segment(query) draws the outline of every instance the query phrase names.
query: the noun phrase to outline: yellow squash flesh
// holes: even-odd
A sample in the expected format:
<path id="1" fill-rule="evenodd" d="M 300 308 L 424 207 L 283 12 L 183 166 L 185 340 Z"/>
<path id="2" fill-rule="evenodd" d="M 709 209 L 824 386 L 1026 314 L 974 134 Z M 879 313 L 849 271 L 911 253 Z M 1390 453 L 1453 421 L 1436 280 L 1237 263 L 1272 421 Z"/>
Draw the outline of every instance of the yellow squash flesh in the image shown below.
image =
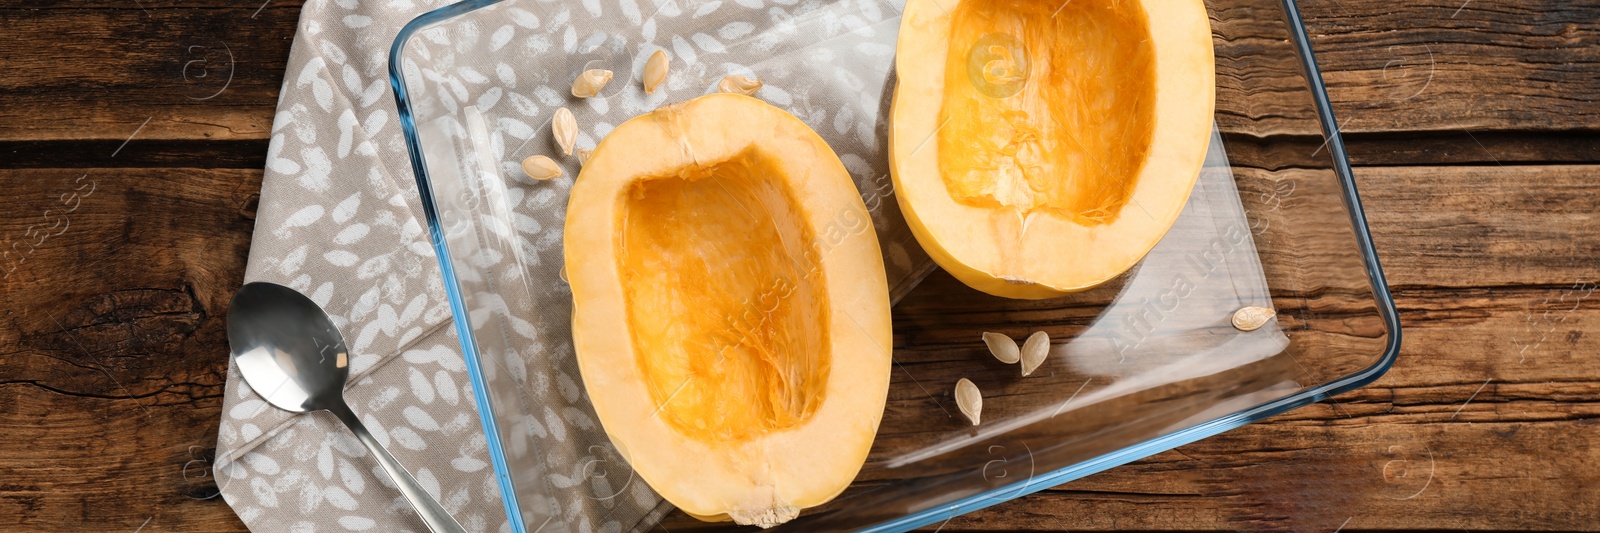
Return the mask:
<path id="1" fill-rule="evenodd" d="M 1097 286 L 1132 267 L 1156 244 L 1178 217 L 1197 177 L 1208 146 L 1215 94 L 1214 62 L 1209 21 L 1203 0 L 908 0 L 898 37 L 896 67 L 898 78 L 890 119 L 891 167 L 898 200 L 918 241 L 940 266 L 971 287 L 998 296 L 1035 299 L 1057 296 Z"/>
<path id="2" fill-rule="evenodd" d="M 574 300 L 573 335 L 583 380 L 605 431 L 639 475 L 667 500 L 693 516 L 771 527 L 833 498 L 848 485 L 863 464 L 883 413 L 889 381 L 891 333 L 887 284 L 877 240 L 861 198 L 840 160 L 818 135 L 794 116 L 754 98 L 735 94 L 713 94 L 669 106 L 625 122 L 607 135 L 594 151 L 572 188 L 565 229 L 565 265 Z"/>

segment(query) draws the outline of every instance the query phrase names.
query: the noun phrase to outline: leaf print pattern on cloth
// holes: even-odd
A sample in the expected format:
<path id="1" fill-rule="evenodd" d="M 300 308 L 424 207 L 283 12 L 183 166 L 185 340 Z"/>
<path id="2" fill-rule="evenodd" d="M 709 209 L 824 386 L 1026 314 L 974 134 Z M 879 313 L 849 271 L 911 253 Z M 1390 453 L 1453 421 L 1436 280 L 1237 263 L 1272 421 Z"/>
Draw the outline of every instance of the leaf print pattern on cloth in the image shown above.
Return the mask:
<path id="1" fill-rule="evenodd" d="M 351 349 L 353 371 L 346 396 L 381 441 L 472 531 L 508 531 L 473 395 L 425 226 L 387 75 L 388 48 L 400 26 L 446 0 L 316 0 L 304 6 L 272 131 L 255 236 L 246 279 L 278 282 L 304 292 L 332 315 Z M 887 176 L 885 113 L 899 6 L 881 0 L 577 0 L 508 0 L 454 24 L 420 33 L 409 44 L 405 75 L 417 104 L 447 118 L 434 125 L 456 144 L 470 170 L 514 178 L 524 157 L 551 153 L 550 118 L 555 109 L 568 106 L 578 117 L 577 149 L 591 150 L 617 123 L 670 102 L 708 93 L 729 73 L 759 78 L 766 84 L 758 96 L 797 115 L 822 134 L 846 164 L 873 216 L 896 298 L 907 290 L 931 267 L 901 219 Z M 561 519 L 543 531 L 647 531 L 668 508 L 632 471 L 603 434 L 582 387 L 570 341 L 570 294 L 560 281 L 562 220 L 570 177 L 543 182 L 507 180 L 492 190 L 473 190 L 456 198 L 473 224 L 506 245 L 472 257 L 489 277 L 461 282 L 527 286 L 527 291 L 492 291 L 474 299 L 468 314 L 476 327 L 494 320 L 505 339 L 498 363 L 483 368 L 488 378 L 515 381 L 533 409 L 524 416 L 501 416 L 510 434 L 505 452 L 542 463 L 550 500 L 521 503 L 558 511 Z M 262 403 L 230 367 L 214 472 L 225 499 L 252 529 L 264 531 L 424 531 L 358 441 L 327 413 L 291 416 Z M 567 96 L 574 76 L 591 67 L 614 71 L 614 78 L 598 95 L 580 101 Z M 639 81 L 646 58 L 658 49 L 673 57 L 667 78 L 654 94 L 645 95 Z M 578 174 L 577 158 L 558 158 L 569 177 Z"/>
<path id="2" fill-rule="evenodd" d="M 799 116 L 825 137 L 838 154 L 868 163 L 849 169 L 872 212 L 897 300 L 931 268 L 931 263 L 914 243 L 894 201 L 882 201 L 889 196 L 885 116 L 899 5 L 881 0 L 838 0 L 820 4 L 789 1 L 619 0 L 615 11 L 602 3 L 599 16 L 573 3 L 526 1 L 498 5 L 431 30 L 428 39 L 414 39 L 407 47 L 416 67 L 407 77 L 418 116 L 455 121 L 463 106 L 476 101 L 487 125 L 494 158 L 502 174 L 511 175 L 525 157 L 544 153 L 552 142 L 546 130 L 555 107 L 572 106 L 583 126 L 577 148 L 589 149 L 616 124 L 666 103 L 716 91 L 716 83 L 730 73 L 762 78 L 767 84 L 760 97 Z M 601 96 L 576 101 L 564 97 L 565 83 L 594 67 L 615 71 L 617 77 Z M 651 53 L 666 50 L 672 61 L 663 89 L 647 96 L 637 82 Z M 509 33 L 533 52 L 558 51 L 562 53 L 489 54 L 473 42 L 483 35 Z M 522 89 L 505 93 L 495 80 L 473 84 L 473 72 L 511 72 Z M 576 176 L 578 164 L 562 160 L 567 175 Z M 677 29 L 669 34 L 655 34 L 659 24 Z M 567 185 L 551 183 L 563 195 Z"/>

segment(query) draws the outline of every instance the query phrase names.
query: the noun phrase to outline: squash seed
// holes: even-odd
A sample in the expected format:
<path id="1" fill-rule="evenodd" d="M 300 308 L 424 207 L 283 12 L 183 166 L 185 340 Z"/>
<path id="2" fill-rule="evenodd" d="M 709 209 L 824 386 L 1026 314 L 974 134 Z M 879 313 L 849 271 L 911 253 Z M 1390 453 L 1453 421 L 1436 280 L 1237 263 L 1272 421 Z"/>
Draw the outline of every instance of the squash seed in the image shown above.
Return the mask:
<path id="1" fill-rule="evenodd" d="M 581 166 L 586 164 L 593 152 L 593 151 L 589 149 L 579 148 L 577 151 L 577 157 Z"/>
<path id="2" fill-rule="evenodd" d="M 1042 364 L 1049 353 L 1050 343 L 1048 334 L 1043 331 L 1038 331 L 1029 336 L 1024 343 L 1021 349 L 1020 357 L 1022 365 L 1022 376 L 1028 376 Z"/>
<path id="3" fill-rule="evenodd" d="M 559 278 L 564 282 L 570 283 L 565 266 L 563 265 L 558 272 Z"/>
<path id="4" fill-rule="evenodd" d="M 1234 313 L 1231 320 L 1232 326 L 1239 330 L 1247 332 L 1256 330 L 1263 326 L 1277 315 L 1275 311 L 1269 308 L 1257 307 L 1244 307 Z"/>
<path id="5" fill-rule="evenodd" d="M 741 75 L 727 75 L 718 84 L 719 91 L 725 93 L 734 93 L 746 95 L 751 95 L 761 88 L 764 84 L 757 78 L 751 78 Z"/>
<path id="6" fill-rule="evenodd" d="M 555 112 L 551 125 L 552 133 L 557 144 L 565 155 L 572 155 L 576 139 L 578 126 L 575 117 L 569 109 L 562 107 Z"/>
<path id="7" fill-rule="evenodd" d="M 666 78 L 668 71 L 668 58 L 663 50 L 657 50 L 649 57 L 643 70 L 643 83 L 646 94 L 652 94 Z"/>
<path id="8" fill-rule="evenodd" d="M 535 180 L 547 180 L 559 177 L 563 174 L 563 170 L 549 157 L 542 155 L 534 155 L 523 160 L 522 167 L 525 173 L 531 178 Z"/>
<path id="9" fill-rule="evenodd" d="M 597 95 L 613 77 L 613 72 L 609 70 L 597 69 L 589 69 L 580 74 L 571 86 L 571 92 L 574 97 L 587 98 Z"/>
<path id="10" fill-rule="evenodd" d="M 1012 364 L 1019 362 L 1019 351 L 1017 343 L 1007 335 L 993 332 L 983 332 L 982 338 L 992 354 L 1003 363 Z"/>
<path id="11" fill-rule="evenodd" d="M 956 383 L 955 394 L 958 408 L 971 422 L 975 426 L 979 424 L 983 400 L 981 393 L 974 383 L 963 377 Z"/>

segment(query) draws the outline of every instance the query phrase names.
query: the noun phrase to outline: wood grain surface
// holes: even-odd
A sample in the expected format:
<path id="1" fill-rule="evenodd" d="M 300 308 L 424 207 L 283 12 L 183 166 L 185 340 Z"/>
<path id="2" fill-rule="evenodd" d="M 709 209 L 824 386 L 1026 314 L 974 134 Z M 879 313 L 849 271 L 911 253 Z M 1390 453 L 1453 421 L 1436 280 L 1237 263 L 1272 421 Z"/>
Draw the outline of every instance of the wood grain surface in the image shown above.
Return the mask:
<path id="1" fill-rule="evenodd" d="M 1405 327 L 1399 363 L 1376 384 L 1346 395 L 944 523 L 942 531 L 1063 530 L 1589 530 L 1600 528 L 1600 339 L 1589 333 L 1600 326 L 1600 218 L 1600 3 L 1561 0 L 1300 0 L 1351 154 L 1365 207 Z M 12 250 L 0 273 L 0 531 L 242 531 L 208 474 L 220 411 L 227 351 L 223 311 L 242 277 L 273 112 L 301 2 L 295 0 L 240 3 L 214 0 L 15 0 L 0 4 L 0 197 L 0 249 Z M 1321 143 L 1304 132 L 1253 132 L 1274 142 Z M 659 530 L 693 525 L 677 516 Z"/>

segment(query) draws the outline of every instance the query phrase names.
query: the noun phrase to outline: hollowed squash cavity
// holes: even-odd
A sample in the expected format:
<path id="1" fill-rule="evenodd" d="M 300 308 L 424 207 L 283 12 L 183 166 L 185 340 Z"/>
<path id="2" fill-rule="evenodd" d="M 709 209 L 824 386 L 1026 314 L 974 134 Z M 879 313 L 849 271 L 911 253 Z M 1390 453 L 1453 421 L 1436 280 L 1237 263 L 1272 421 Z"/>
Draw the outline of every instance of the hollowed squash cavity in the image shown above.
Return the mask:
<path id="1" fill-rule="evenodd" d="M 636 181 L 626 190 L 625 209 L 618 218 L 618 258 L 638 365 L 648 380 L 650 397 L 665 421 L 684 434 L 707 442 L 738 441 L 804 423 L 823 400 L 830 366 L 827 325 L 822 319 L 828 301 L 822 271 L 803 246 L 815 240 L 800 214 L 780 163 L 754 146 L 721 163 L 675 169 L 670 174 Z"/>
<path id="2" fill-rule="evenodd" d="M 1130 196 L 1148 150 L 1154 119 L 1153 55 L 1143 14 L 1133 2 L 1078 1 L 1062 4 L 1008 0 L 966 0 L 955 6 L 947 55 L 937 152 L 944 182 L 952 197 L 963 204 L 982 207 L 1012 207 L 1026 213 L 1041 209 L 1089 226 L 1114 221 Z"/>

